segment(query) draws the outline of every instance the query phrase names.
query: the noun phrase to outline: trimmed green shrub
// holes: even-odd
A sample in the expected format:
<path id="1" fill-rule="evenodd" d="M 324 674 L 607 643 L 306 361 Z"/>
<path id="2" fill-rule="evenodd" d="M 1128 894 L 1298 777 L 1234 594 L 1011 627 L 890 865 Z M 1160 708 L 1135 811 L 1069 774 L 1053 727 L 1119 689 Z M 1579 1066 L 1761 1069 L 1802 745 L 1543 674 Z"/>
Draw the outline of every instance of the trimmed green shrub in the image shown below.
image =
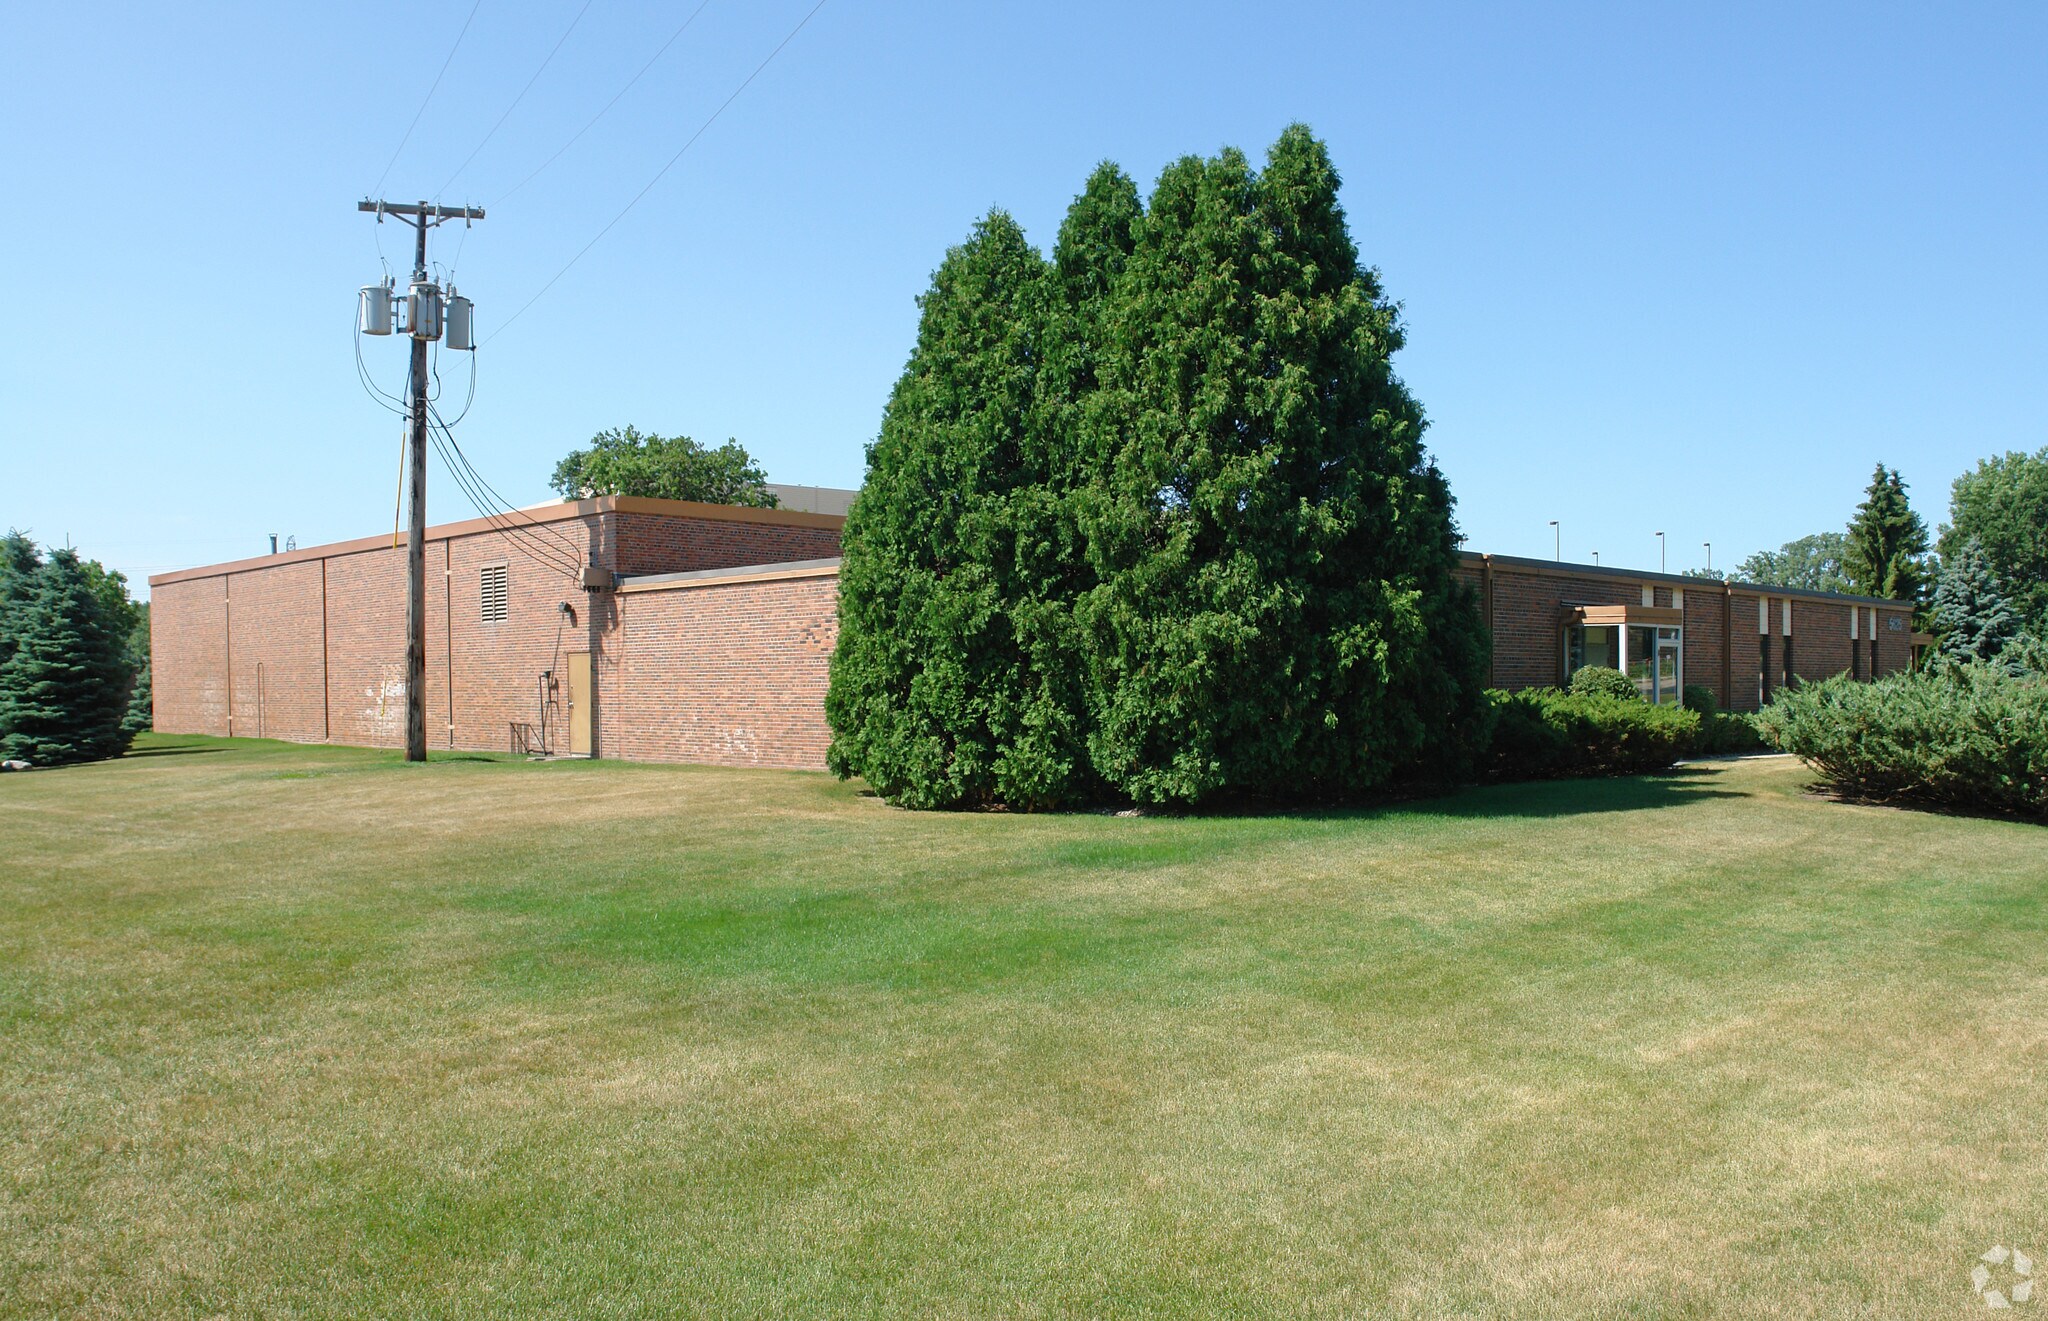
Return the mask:
<path id="1" fill-rule="evenodd" d="M 1642 701 L 1641 691 L 1636 683 L 1620 670 L 1601 666 L 1583 666 L 1572 674 L 1568 688 L 1573 695 L 1588 696 L 1603 696 L 1621 700 Z"/>
<path id="2" fill-rule="evenodd" d="M 1718 712 L 1711 715 L 1702 714 L 1702 721 L 1694 752 L 1703 755 L 1727 755 L 1768 751 L 1770 746 L 1757 728 L 1754 716 L 1741 713 Z"/>
<path id="3" fill-rule="evenodd" d="M 1709 721 L 1718 711 L 1718 700 L 1710 687 L 1697 684 L 1684 685 L 1681 696 L 1682 705 L 1688 710 L 1695 711 L 1701 715 L 1703 722 Z"/>
<path id="4" fill-rule="evenodd" d="M 2048 821 L 2048 680 L 2012 674 L 1990 664 L 1938 662 L 1928 669 L 1859 683 L 1841 675 L 1785 692 L 1759 716 L 1758 723 L 1774 746 L 1799 756 L 1819 773 L 1825 786 L 1845 796 L 1874 801 L 1910 801 L 1972 812 L 1991 812 Z"/>
<path id="5" fill-rule="evenodd" d="M 1667 769 L 1692 750 L 1700 732 L 1700 715 L 1676 706 L 1650 704 L 1633 695 L 1626 699 L 1602 694 L 1570 693 L 1552 689 L 1534 689 L 1513 693 L 1495 691 L 1489 694 L 1495 709 L 1492 767 L 1494 777 L 1509 780 L 1558 777 L 1639 774 Z"/>

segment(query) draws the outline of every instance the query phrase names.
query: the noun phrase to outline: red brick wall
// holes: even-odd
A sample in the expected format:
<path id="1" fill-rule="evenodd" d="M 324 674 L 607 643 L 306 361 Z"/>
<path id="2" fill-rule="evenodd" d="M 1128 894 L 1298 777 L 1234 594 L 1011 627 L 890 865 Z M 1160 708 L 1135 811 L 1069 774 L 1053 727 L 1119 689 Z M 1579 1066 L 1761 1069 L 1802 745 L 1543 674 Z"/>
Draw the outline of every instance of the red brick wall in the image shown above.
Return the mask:
<path id="1" fill-rule="evenodd" d="M 615 661 L 599 694 L 600 744 L 604 755 L 639 760 L 822 769 L 829 735 L 823 711 L 829 660 L 837 635 L 837 576 L 823 576 L 631 593 L 619 597 L 623 624 Z"/>
<path id="2" fill-rule="evenodd" d="M 1722 660 L 1727 653 L 1726 638 L 1727 605 L 1725 592 L 1719 584 L 1703 581 L 1700 586 L 1683 589 L 1684 625 L 1682 659 L 1682 682 L 1686 685 L 1702 685 L 1713 691 L 1718 705 L 1727 706 L 1730 697 Z"/>
<path id="3" fill-rule="evenodd" d="M 626 733 L 618 703 L 629 694 L 621 608 L 643 593 L 586 593 L 575 585 L 572 565 L 587 562 L 638 572 L 676 571 L 836 556 L 837 528 L 609 510 L 509 531 L 473 527 L 429 540 L 426 557 L 426 693 L 428 745 L 432 748 L 505 749 L 511 722 L 539 723 L 542 672 L 565 676 L 567 654 L 586 650 L 593 655 L 597 750 L 604 755 L 630 755 L 606 744 Z M 399 747 L 404 737 L 404 548 L 380 541 L 152 585 L 157 728 L 169 732 L 228 734 Z M 822 765 L 822 678 L 816 686 L 817 713 L 806 722 L 792 715 L 803 688 L 784 683 L 785 658 L 770 649 L 753 657 L 750 681 L 777 690 L 751 707 L 735 698 L 726 707 L 751 713 L 710 742 L 706 759 L 761 764 Z M 507 568 L 507 619 L 482 619 L 481 571 L 489 563 Z M 772 743 L 779 723 L 803 731 L 786 747 Z M 817 660 L 812 650 L 802 650 L 796 668 Z M 676 756 L 656 741 L 649 757 Z M 555 746 L 566 747 L 567 727 L 560 725 Z M 823 590 L 829 617 L 836 587 Z M 714 595 L 738 588 L 689 588 Z M 659 680 L 642 672 L 643 689 Z"/>
<path id="4" fill-rule="evenodd" d="M 232 725 L 235 735 L 319 742 L 327 737 L 325 706 L 326 676 L 323 628 L 323 561 L 305 561 L 232 574 L 225 577 Z"/>
<path id="5" fill-rule="evenodd" d="M 1730 693 L 1716 693 L 1724 708 L 1735 711 L 1756 711 L 1759 705 L 1760 649 L 1758 623 L 1758 597 L 1754 594 L 1737 591 L 1731 599 L 1732 626 L 1732 685 Z M 1773 646 L 1773 665 L 1781 665 L 1781 659 Z"/>
<path id="6" fill-rule="evenodd" d="M 1494 683 L 1508 690 L 1560 684 L 1563 680 L 1564 651 L 1563 614 L 1566 605 L 1641 605 L 1641 583 L 1602 576 L 1569 576 L 1496 564 L 1493 574 Z"/>
<path id="7" fill-rule="evenodd" d="M 504 750 L 509 746 L 510 722 L 540 724 L 540 675 L 547 670 L 564 677 L 568 652 L 595 651 L 614 610 L 611 594 L 581 591 L 560 555 L 524 551 L 510 536 L 493 534 L 462 537 L 445 543 L 449 589 L 448 633 L 454 646 L 429 652 L 428 671 L 453 676 L 454 726 L 448 745 L 470 749 Z M 597 547 L 599 563 L 605 563 L 604 530 L 595 518 L 552 525 L 559 534 L 549 542 L 567 541 L 581 557 Z M 508 616 L 499 622 L 482 619 L 482 569 L 495 563 L 506 566 Z M 567 720 L 566 693 L 560 693 L 554 717 Z M 554 745 L 566 750 L 566 728 L 563 724 Z M 566 602 L 572 611 L 566 615 L 558 607 Z"/>
<path id="8" fill-rule="evenodd" d="M 624 574 L 679 572 L 835 557 L 841 553 L 838 528 L 629 513 L 611 515 L 617 522 L 615 567 Z"/>
<path id="9" fill-rule="evenodd" d="M 1878 619 L 1878 667 L 1881 675 L 1911 668 L 1911 611 L 1905 608 L 1893 609 L 1878 607 L 1877 611 Z M 1890 626 L 1893 620 L 1901 621 L 1901 627 L 1895 630 Z"/>
<path id="10" fill-rule="evenodd" d="M 227 614 L 223 578 L 192 579 L 151 588 L 151 632 L 153 727 L 162 732 L 219 735 L 228 734 Z"/>
<path id="11" fill-rule="evenodd" d="M 1793 669 L 1800 679 L 1809 681 L 1821 679 L 1850 671 L 1852 663 L 1849 634 L 1851 608 L 1845 603 L 1793 598 Z"/>

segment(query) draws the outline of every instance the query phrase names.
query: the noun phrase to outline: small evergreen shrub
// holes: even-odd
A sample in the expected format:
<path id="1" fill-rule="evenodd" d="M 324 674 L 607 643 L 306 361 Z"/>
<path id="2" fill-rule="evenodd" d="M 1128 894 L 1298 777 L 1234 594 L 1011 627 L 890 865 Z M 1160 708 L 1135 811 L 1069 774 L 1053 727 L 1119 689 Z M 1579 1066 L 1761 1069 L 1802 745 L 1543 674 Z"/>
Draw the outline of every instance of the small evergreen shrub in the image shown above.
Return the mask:
<path id="1" fill-rule="evenodd" d="M 1580 776 L 1640 774 L 1667 769 L 1693 749 L 1701 726 L 1699 714 L 1676 706 L 1648 704 L 1632 693 L 1628 698 L 1534 688 L 1516 693 L 1492 692 L 1495 713 L 1492 765 L 1494 777 L 1508 780 Z"/>
<path id="2" fill-rule="evenodd" d="M 1703 714 L 1695 752 L 1701 755 L 1730 755 L 1768 751 L 1770 747 L 1758 729 L 1754 716 L 1741 713 L 1720 712 L 1710 715 Z"/>
<path id="3" fill-rule="evenodd" d="M 2011 673 L 1994 664 L 1937 662 L 1926 670 L 1859 682 L 1840 676 L 1782 693 L 1757 719 L 1766 736 L 1776 747 L 1800 757 L 1818 772 L 1826 786 L 1846 796 L 1876 801 L 1905 801 L 2048 821 L 2048 679 Z"/>
<path id="4" fill-rule="evenodd" d="M 1681 698 L 1684 708 L 1699 713 L 1704 723 L 1710 721 L 1718 711 L 1718 701 L 1712 689 L 1704 685 L 1688 684 L 1682 690 Z"/>
<path id="5" fill-rule="evenodd" d="M 1571 694 L 1583 696 L 1596 695 L 1623 700 L 1642 701 L 1641 691 L 1635 682 L 1620 670 L 1601 666 L 1583 666 L 1572 674 L 1568 689 Z"/>

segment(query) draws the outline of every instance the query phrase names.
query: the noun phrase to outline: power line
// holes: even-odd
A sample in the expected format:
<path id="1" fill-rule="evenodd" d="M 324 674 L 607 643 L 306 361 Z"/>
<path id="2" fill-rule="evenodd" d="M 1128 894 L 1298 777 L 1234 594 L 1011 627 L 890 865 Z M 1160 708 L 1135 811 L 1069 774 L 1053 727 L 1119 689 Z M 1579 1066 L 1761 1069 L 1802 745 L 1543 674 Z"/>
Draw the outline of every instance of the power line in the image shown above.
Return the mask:
<path id="1" fill-rule="evenodd" d="M 594 0 L 586 1 L 536 70 L 479 143 L 442 185 L 436 189 L 434 196 L 438 199 L 463 172 L 509 117 L 537 81 L 578 25 Z"/>
<path id="2" fill-rule="evenodd" d="M 429 417 L 453 454 L 452 462 L 457 463 L 470 479 L 465 483 L 460 475 L 456 478 L 472 496 L 472 502 L 486 518 L 494 518 L 493 509 L 502 510 L 505 516 L 496 520 L 506 524 L 506 531 L 519 532 L 524 531 L 509 520 L 516 518 L 536 531 L 547 534 L 559 544 L 559 553 L 565 553 L 572 566 L 581 564 L 583 553 L 579 547 L 550 524 L 533 519 L 530 514 L 516 508 L 489 484 L 466 456 L 448 423 L 430 405 Z M 443 451 L 444 462 L 451 461 L 449 453 Z M 546 547 L 555 552 L 557 547 Z"/>
<path id="3" fill-rule="evenodd" d="M 476 0 L 463 26 L 414 117 L 375 185 L 370 191 L 371 196 L 380 193 L 384 182 L 425 111 L 461 44 L 483 0 Z"/>
<path id="4" fill-rule="evenodd" d="M 569 139 L 548 158 L 491 204 L 493 208 L 519 190 L 548 168 L 605 116 L 654 65 L 661 57 L 683 34 L 707 6 L 711 0 L 703 0 L 698 6 L 619 91 Z"/>
<path id="5" fill-rule="evenodd" d="M 581 249 L 523 305 L 489 337 L 479 343 L 487 344 L 507 329 L 533 305 L 646 196 L 730 106 L 800 32 L 824 6 L 827 0 L 819 0 L 799 22 L 733 92 L 699 127 L 647 184 Z"/>
<path id="6" fill-rule="evenodd" d="M 432 442 L 449 475 L 463 491 L 475 510 L 495 529 L 505 534 L 509 546 L 549 570 L 573 578 L 576 572 L 576 561 L 565 557 L 554 547 L 536 538 L 498 512 L 466 474 L 466 466 L 452 454 L 449 442 L 444 439 L 445 429 L 436 429 L 431 434 Z"/>

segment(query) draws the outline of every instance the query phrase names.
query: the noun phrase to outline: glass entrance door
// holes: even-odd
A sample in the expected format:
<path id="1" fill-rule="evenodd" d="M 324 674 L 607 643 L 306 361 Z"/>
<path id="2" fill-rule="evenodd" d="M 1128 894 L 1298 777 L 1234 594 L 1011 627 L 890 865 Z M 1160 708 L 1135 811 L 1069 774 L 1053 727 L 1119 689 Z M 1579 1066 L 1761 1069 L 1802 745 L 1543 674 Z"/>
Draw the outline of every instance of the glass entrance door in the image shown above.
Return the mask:
<path id="1" fill-rule="evenodd" d="M 1659 628 L 1656 655 L 1656 692 L 1653 700 L 1660 704 L 1681 702 L 1680 674 L 1681 658 L 1679 630 L 1672 628 Z"/>

